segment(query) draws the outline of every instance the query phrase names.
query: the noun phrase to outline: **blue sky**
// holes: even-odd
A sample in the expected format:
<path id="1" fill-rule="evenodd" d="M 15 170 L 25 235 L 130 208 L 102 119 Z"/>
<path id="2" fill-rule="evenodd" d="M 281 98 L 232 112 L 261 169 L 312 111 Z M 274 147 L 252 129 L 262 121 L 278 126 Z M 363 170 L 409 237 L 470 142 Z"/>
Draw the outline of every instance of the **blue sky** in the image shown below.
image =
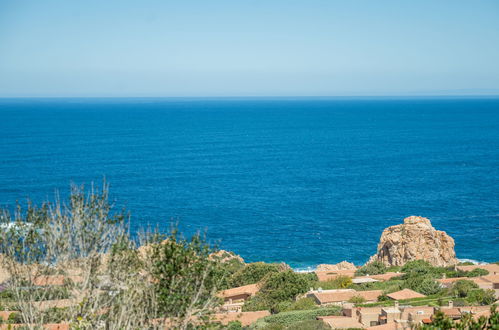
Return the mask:
<path id="1" fill-rule="evenodd" d="M 499 94 L 499 1 L 422 0 L 308 1 L 277 0 L 255 1 L 211 1 L 93 0 L 78 1 L 62 0 L 0 0 L 0 97 L 29 96 L 287 96 L 489 94 Z"/>

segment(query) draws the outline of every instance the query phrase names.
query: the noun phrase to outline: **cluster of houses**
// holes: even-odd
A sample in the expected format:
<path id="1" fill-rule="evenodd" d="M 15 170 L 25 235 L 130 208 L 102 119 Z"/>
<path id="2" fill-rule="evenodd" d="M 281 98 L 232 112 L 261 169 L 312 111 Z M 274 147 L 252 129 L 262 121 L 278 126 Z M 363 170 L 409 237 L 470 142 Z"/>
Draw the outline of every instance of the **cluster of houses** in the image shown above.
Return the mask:
<path id="1" fill-rule="evenodd" d="M 436 311 L 434 307 L 425 306 L 417 307 L 400 305 L 399 302 L 417 298 L 425 298 L 426 296 L 409 289 L 405 289 L 385 295 L 394 302 L 394 306 L 386 307 L 354 307 L 351 301 L 357 297 L 365 303 L 375 303 L 382 294 L 382 290 L 357 291 L 352 289 L 343 289 L 325 290 L 312 288 L 301 297 L 312 298 L 319 306 L 342 306 L 342 316 L 324 316 L 318 318 L 334 329 L 351 328 L 386 329 L 407 329 L 416 324 L 431 323 L 432 318 Z M 258 283 L 220 291 L 218 296 L 224 300 L 224 304 L 220 308 L 217 315 L 239 315 L 240 318 L 244 318 L 247 324 L 249 318 L 254 321 L 252 317 L 254 312 L 241 312 L 244 302 L 259 292 Z M 455 282 L 461 279 L 473 281 L 482 289 L 495 289 L 496 298 L 499 298 L 499 265 L 493 264 L 485 265 L 457 266 L 457 270 L 470 271 L 476 268 L 486 269 L 490 274 L 477 277 L 445 278 L 437 280 L 444 287 L 450 287 Z M 389 272 L 385 274 L 355 277 L 355 270 L 339 270 L 335 271 L 315 271 L 320 282 L 333 280 L 340 276 L 346 276 L 351 277 L 353 283 L 364 283 L 386 281 L 403 274 L 396 272 Z M 465 312 L 477 317 L 490 315 L 490 306 L 477 306 L 455 307 L 451 301 L 449 305 L 441 308 L 442 312 L 453 319 L 459 319 Z M 255 318 L 261 316 L 254 314 Z"/>
<path id="2" fill-rule="evenodd" d="M 350 302 L 358 298 L 365 303 L 375 303 L 382 294 L 382 290 L 357 291 L 352 289 L 325 290 L 312 288 L 301 297 L 311 298 L 320 306 L 342 306 L 342 314 L 338 316 L 323 316 L 317 318 L 334 329 L 349 328 L 384 329 L 407 329 L 417 324 L 431 323 L 432 318 L 436 311 L 434 307 L 425 306 L 417 307 L 398 304 L 399 302 L 426 296 L 409 289 L 405 289 L 385 295 L 393 301 L 394 306 L 386 307 L 356 307 Z M 259 319 L 269 315 L 269 311 L 242 312 L 243 305 L 249 298 L 257 294 L 259 290 L 259 284 L 252 284 L 225 290 L 218 293 L 218 297 L 224 300 L 224 304 L 213 314 L 213 319 L 223 324 L 238 320 L 245 326 L 249 325 Z M 444 287 L 451 287 L 453 283 L 461 279 L 473 281 L 482 289 L 494 289 L 497 297 L 499 297 L 499 265 L 493 264 L 485 265 L 457 266 L 458 270 L 470 271 L 476 268 L 486 269 L 490 274 L 478 277 L 444 278 L 437 280 Z M 365 283 L 390 280 L 403 274 L 396 272 L 391 272 L 379 275 L 355 276 L 355 270 L 339 270 L 335 271 L 316 271 L 319 281 L 329 281 L 341 276 L 347 276 L 351 278 L 353 283 Z M 490 306 L 476 306 L 454 307 L 451 301 L 449 305 L 441 308 L 442 312 L 452 319 L 459 319 L 463 314 L 467 313 L 477 317 L 490 315 Z M 66 281 L 81 282 L 82 278 L 77 276 L 47 275 L 38 277 L 33 280 L 35 285 L 42 287 L 63 285 Z M 38 308 L 42 310 L 53 307 L 67 307 L 75 304 L 74 298 L 40 302 Z M 47 329 L 60 330 L 69 328 L 64 324 L 47 325 Z M 0 312 L 0 318 L 7 319 L 11 312 Z"/>
<path id="3" fill-rule="evenodd" d="M 404 306 L 400 305 L 396 300 L 394 306 L 386 307 L 355 307 L 351 304 L 344 304 L 341 316 L 323 316 L 318 318 L 334 329 L 341 329 L 356 328 L 378 330 L 393 330 L 412 329 L 415 325 L 426 324 L 431 324 L 432 318 L 436 311 L 435 307 L 423 306 Z M 490 316 L 490 306 L 480 306 L 454 307 L 451 301 L 449 305 L 439 308 L 443 313 L 453 319 L 460 319 L 463 313 L 469 313 L 477 318 L 481 316 Z"/>

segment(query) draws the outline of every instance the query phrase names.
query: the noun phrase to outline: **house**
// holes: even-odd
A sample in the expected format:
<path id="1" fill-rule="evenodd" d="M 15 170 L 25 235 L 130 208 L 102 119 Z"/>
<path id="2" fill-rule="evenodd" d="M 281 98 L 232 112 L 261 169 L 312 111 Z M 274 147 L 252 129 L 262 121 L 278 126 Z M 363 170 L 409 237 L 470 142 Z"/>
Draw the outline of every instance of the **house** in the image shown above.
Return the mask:
<path id="1" fill-rule="evenodd" d="M 346 289 L 324 290 L 321 289 L 317 290 L 313 290 L 306 293 L 306 296 L 315 300 L 317 304 L 322 305 L 341 305 L 346 302 L 355 297 L 363 298 L 365 302 L 376 302 L 381 294 L 382 296 L 382 290 L 358 291 L 351 289 Z"/>
<path id="2" fill-rule="evenodd" d="M 239 302 L 247 300 L 250 297 L 255 295 L 259 290 L 258 284 L 252 284 L 243 286 L 224 290 L 218 293 L 217 296 L 224 299 L 225 302 Z"/>
<path id="3" fill-rule="evenodd" d="M 471 281 L 478 285 L 479 288 L 486 290 L 491 289 L 495 291 L 495 296 L 499 298 L 499 275 L 489 275 L 491 274 L 479 277 L 465 277 L 451 278 L 439 279 L 437 280 L 441 285 L 443 287 L 449 288 L 453 286 L 456 281 L 462 280 L 466 280 Z"/>
<path id="4" fill-rule="evenodd" d="M 345 329 L 364 328 L 364 326 L 354 318 L 346 316 L 320 316 L 322 317 L 317 317 L 317 319 L 322 321 L 328 325 L 333 329 Z"/>
<path id="5" fill-rule="evenodd" d="M 416 307 L 403 307 L 402 310 L 401 319 L 406 320 L 410 323 L 413 324 L 427 323 L 431 323 L 431 318 L 435 312 L 435 308 L 426 306 L 418 306 Z"/>
<path id="6" fill-rule="evenodd" d="M 348 328 L 389 329 L 408 329 L 422 323 L 431 323 L 431 318 L 435 311 L 433 307 L 428 307 L 424 306 L 420 307 L 401 306 L 395 301 L 395 305 L 390 307 L 355 307 L 351 304 L 345 304 L 342 312 L 342 316 L 330 317 L 317 317 L 334 328 Z"/>
<path id="7" fill-rule="evenodd" d="M 497 264 L 481 264 L 479 265 L 472 265 L 460 266 L 456 266 L 456 269 L 463 271 L 471 271 L 477 268 L 484 269 L 488 271 L 490 273 L 487 275 L 499 275 L 499 265 Z"/>
<path id="8" fill-rule="evenodd" d="M 228 313 L 218 313 L 211 316 L 211 319 L 216 322 L 220 322 L 221 324 L 226 325 L 233 321 L 240 321 L 243 326 L 248 326 L 259 319 L 270 315 L 270 311 L 256 311 L 252 312 Z"/>
<path id="9" fill-rule="evenodd" d="M 495 275 L 492 275 L 488 274 L 490 275 L 481 276 L 480 278 L 483 282 L 484 289 L 491 289 L 496 290 L 496 298 L 497 296 L 497 290 L 499 290 L 499 274 Z"/>
<path id="10" fill-rule="evenodd" d="M 380 322 L 379 318 L 382 311 L 382 307 L 371 307 L 363 308 L 365 307 L 361 308 L 358 308 L 355 312 L 355 314 L 358 319 L 363 325 L 368 326 L 374 326 L 380 324 Z"/>
<path id="11" fill-rule="evenodd" d="M 418 298 L 422 298 L 426 297 L 426 296 L 415 291 L 408 289 L 404 289 L 399 291 L 388 294 L 386 295 L 390 298 L 394 300 L 404 300 Z"/>
<path id="12" fill-rule="evenodd" d="M 251 284 L 243 286 L 224 290 L 218 293 L 217 296 L 224 299 L 224 303 L 219 310 L 229 312 L 241 312 L 245 301 L 252 296 L 254 296 L 259 290 L 259 284 Z"/>

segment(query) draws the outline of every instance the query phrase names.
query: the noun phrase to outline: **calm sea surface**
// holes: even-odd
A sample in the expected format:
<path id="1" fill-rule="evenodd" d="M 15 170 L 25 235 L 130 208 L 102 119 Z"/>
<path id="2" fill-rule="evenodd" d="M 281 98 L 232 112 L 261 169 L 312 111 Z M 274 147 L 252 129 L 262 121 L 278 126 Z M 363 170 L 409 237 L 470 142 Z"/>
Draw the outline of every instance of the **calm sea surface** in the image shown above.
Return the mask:
<path id="1" fill-rule="evenodd" d="M 0 105 L 0 207 L 11 207 L 29 197 L 34 201 L 53 200 L 55 191 L 67 196 L 70 183 L 101 183 L 104 175 L 111 186 L 111 195 L 118 207 L 126 207 L 131 213 L 133 230 L 148 224 L 168 227 L 171 219 L 178 220 L 183 230 L 190 234 L 198 229 L 207 229 L 209 238 L 220 241 L 221 247 L 234 251 L 250 261 L 284 261 L 297 268 L 346 260 L 363 263 L 374 253 L 381 233 L 385 227 L 399 223 L 408 215 L 420 215 L 430 218 L 436 228 L 448 232 L 455 240 L 458 257 L 486 261 L 499 261 L 499 99 L 335 99 L 331 100 L 307 99 L 290 100 L 186 99 L 16 100 L 2 99 Z"/>

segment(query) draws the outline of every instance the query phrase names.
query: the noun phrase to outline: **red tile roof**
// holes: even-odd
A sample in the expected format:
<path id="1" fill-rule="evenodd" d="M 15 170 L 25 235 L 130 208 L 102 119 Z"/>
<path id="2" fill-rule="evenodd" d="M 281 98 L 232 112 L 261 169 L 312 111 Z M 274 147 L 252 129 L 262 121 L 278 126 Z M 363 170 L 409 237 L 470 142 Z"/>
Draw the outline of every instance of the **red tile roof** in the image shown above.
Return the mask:
<path id="1" fill-rule="evenodd" d="M 382 294 L 382 290 L 359 291 L 351 290 L 345 289 L 347 290 L 327 290 L 320 292 L 316 292 L 318 291 L 312 293 L 317 299 L 321 304 L 334 303 L 345 302 L 349 300 L 354 297 L 361 297 L 368 301 L 377 301 L 377 298 Z"/>
<path id="2" fill-rule="evenodd" d="M 246 294 L 250 296 L 252 296 L 256 294 L 259 290 L 259 285 L 257 284 L 249 284 L 251 285 L 247 285 L 239 287 L 229 289 L 221 291 L 217 295 L 222 298 L 227 298 L 225 299 L 232 297 Z"/>
<path id="3" fill-rule="evenodd" d="M 404 289 L 393 293 L 387 294 L 388 297 L 395 300 L 402 300 L 409 299 L 420 298 L 427 297 L 424 295 L 409 289 Z"/>

